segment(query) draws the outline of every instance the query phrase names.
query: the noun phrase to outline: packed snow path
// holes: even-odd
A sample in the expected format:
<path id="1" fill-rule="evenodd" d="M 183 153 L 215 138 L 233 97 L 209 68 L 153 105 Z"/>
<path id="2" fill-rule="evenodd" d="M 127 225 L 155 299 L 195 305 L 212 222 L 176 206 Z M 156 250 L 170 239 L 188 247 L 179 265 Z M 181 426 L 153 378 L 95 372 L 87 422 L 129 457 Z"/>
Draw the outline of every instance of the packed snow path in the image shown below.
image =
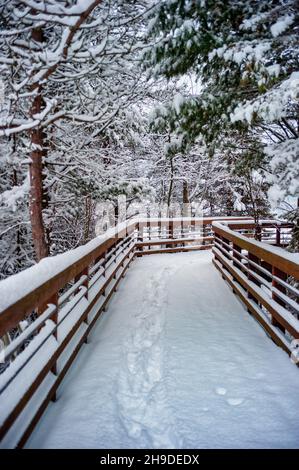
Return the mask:
<path id="1" fill-rule="evenodd" d="M 299 447 L 299 373 L 286 354 L 273 343 L 244 308 L 212 264 L 210 251 L 181 254 L 151 255 L 135 261 L 106 312 L 102 317 L 61 386 L 56 403 L 51 403 L 27 444 L 30 448 L 145 448 L 178 448 Z"/>

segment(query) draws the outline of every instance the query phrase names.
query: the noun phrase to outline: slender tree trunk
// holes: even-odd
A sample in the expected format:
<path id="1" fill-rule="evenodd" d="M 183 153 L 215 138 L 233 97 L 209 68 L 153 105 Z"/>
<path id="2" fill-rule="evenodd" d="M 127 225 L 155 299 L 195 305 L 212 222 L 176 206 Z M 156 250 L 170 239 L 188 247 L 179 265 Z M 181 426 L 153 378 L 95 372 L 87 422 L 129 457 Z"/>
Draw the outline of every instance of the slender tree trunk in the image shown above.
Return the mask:
<path id="1" fill-rule="evenodd" d="M 232 216 L 233 214 L 233 204 L 232 197 L 230 193 L 227 194 L 226 203 L 226 215 L 228 216 Z"/>
<path id="2" fill-rule="evenodd" d="M 187 181 L 183 181 L 183 202 L 184 204 L 188 204 L 189 202 L 189 196 L 188 185 Z"/>
<path id="3" fill-rule="evenodd" d="M 260 220 L 258 207 L 257 207 L 254 195 L 250 176 L 247 177 L 249 192 L 248 190 L 252 209 L 252 214 L 255 223 L 254 238 L 259 241 L 261 240 L 261 227 L 259 222 Z"/>
<path id="4" fill-rule="evenodd" d="M 189 203 L 190 203 L 189 196 L 188 184 L 187 181 L 183 181 L 183 217 L 187 217 L 190 216 Z"/>
<path id="5" fill-rule="evenodd" d="M 119 217 L 119 207 L 117 202 L 116 205 L 114 207 L 114 211 L 115 225 L 119 224 L 118 223 Z"/>
<path id="6" fill-rule="evenodd" d="M 214 214 L 213 215 L 214 211 L 214 206 L 212 200 L 209 201 L 210 209 L 210 216 L 213 216 Z"/>
<path id="7" fill-rule="evenodd" d="M 172 195 L 173 187 L 174 165 L 173 167 L 173 157 L 170 157 L 170 181 L 168 193 L 167 200 L 167 210 L 168 212 L 167 217 L 170 217 L 170 207 Z"/>
<path id="8" fill-rule="evenodd" d="M 44 192 L 43 183 L 43 162 L 44 140 L 44 134 L 42 129 L 38 127 L 31 131 L 31 143 L 32 147 L 31 156 L 31 160 L 29 168 L 30 178 L 30 191 L 29 204 L 32 235 L 36 259 L 38 261 L 49 255 L 49 250 L 43 217 Z M 33 101 L 30 112 L 31 116 L 32 116 L 41 112 L 43 108 L 42 87 L 36 83 L 32 88 L 32 91 L 37 91 Z M 42 30 L 39 28 L 32 31 L 32 38 L 38 42 L 43 42 L 43 35 Z"/>
<path id="9" fill-rule="evenodd" d="M 87 195 L 85 199 L 85 213 L 84 232 L 84 243 L 86 243 L 89 239 L 91 226 L 92 214 L 92 200 L 90 195 Z"/>
<path id="10" fill-rule="evenodd" d="M 20 251 L 21 243 L 21 239 L 20 235 L 21 229 L 21 225 L 18 225 L 15 232 L 16 236 L 16 255 L 17 265 L 21 264 L 20 263 L 21 255 L 21 249 Z M 14 167 L 13 169 L 12 178 L 12 186 L 18 186 L 18 176 L 17 171 Z M 14 157 L 15 157 L 17 149 L 16 141 L 17 137 L 14 133 L 11 138 L 12 140 L 12 150 Z"/>
<path id="11" fill-rule="evenodd" d="M 33 242 L 35 250 L 36 260 L 38 261 L 47 256 L 49 252 L 46 237 L 46 233 L 43 218 L 43 154 L 41 149 L 43 145 L 42 135 L 40 129 L 35 129 L 31 135 L 31 141 L 33 145 L 33 149 L 31 153 L 30 172 L 30 200 L 29 204 L 30 210 L 30 216 Z"/>
<path id="12" fill-rule="evenodd" d="M 292 232 L 292 236 L 291 241 L 289 247 L 292 252 L 294 252 L 298 253 L 299 251 L 299 196 L 297 199 L 297 207 L 295 213 L 295 215 L 292 221 L 293 221 L 294 225 Z"/>

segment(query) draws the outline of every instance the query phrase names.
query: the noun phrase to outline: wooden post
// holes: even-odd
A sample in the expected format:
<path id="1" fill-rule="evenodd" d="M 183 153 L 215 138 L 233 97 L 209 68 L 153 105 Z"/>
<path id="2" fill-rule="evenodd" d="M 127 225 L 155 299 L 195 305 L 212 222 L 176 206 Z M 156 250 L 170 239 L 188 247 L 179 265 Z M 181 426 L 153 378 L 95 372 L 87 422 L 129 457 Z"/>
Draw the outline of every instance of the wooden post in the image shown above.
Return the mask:
<path id="1" fill-rule="evenodd" d="M 172 239 L 174 238 L 174 223 L 172 218 L 169 223 L 169 238 Z"/>
<path id="2" fill-rule="evenodd" d="M 169 239 L 173 239 L 174 237 L 174 224 L 173 219 L 169 219 L 169 230 L 168 237 Z M 172 245 L 170 244 L 166 244 L 165 247 L 168 248 L 170 247 L 171 249 Z"/>
<path id="3" fill-rule="evenodd" d="M 274 266 L 272 268 L 272 275 L 285 281 L 287 278 L 287 274 L 280 270 Z M 272 286 L 274 287 L 281 292 L 285 294 L 286 294 L 286 288 L 279 283 L 279 282 L 274 279 L 272 279 Z M 281 299 L 273 292 L 272 293 L 272 299 L 274 300 L 280 305 L 284 307 L 286 306 L 285 302 Z M 271 322 L 271 323 L 285 333 L 285 329 L 272 315 Z"/>
<path id="4" fill-rule="evenodd" d="M 276 226 L 276 246 L 281 246 L 281 236 L 280 227 Z"/>
<path id="5" fill-rule="evenodd" d="M 237 259 L 240 263 L 242 259 L 240 255 L 238 254 L 242 251 L 240 247 L 234 243 L 233 244 L 233 264 L 235 267 L 243 272 L 243 271 L 242 267 L 236 262 Z M 236 282 L 238 282 L 238 281 L 234 275 L 233 276 L 233 280 Z M 233 291 L 236 295 L 236 292 L 233 288 Z"/>
<path id="6" fill-rule="evenodd" d="M 255 239 L 259 241 L 261 241 L 262 237 L 262 229 L 261 225 L 257 224 L 255 228 Z"/>
<path id="7" fill-rule="evenodd" d="M 87 266 L 76 276 L 74 280 L 76 284 L 76 282 L 78 282 L 83 275 L 87 277 L 86 278 L 80 287 L 79 286 L 77 293 L 82 285 L 83 286 L 86 288 L 86 292 L 84 295 L 85 298 L 88 299 L 88 290 L 89 284 L 88 279 L 89 271 L 89 267 Z"/>
<path id="8" fill-rule="evenodd" d="M 203 238 L 202 243 L 203 246 L 207 244 L 205 240 L 203 239 L 208 235 L 208 231 L 207 224 L 203 222 L 203 230 L 202 234 Z"/>
<path id="9" fill-rule="evenodd" d="M 149 242 L 151 239 L 151 224 L 149 218 L 147 221 L 148 236 Z"/>
<path id="10" fill-rule="evenodd" d="M 221 238 L 224 243 L 222 244 L 223 249 L 229 253 L 230 249 L 229 247 L 225 245 L 224 244 L 225 242 L 228 246 L 230 244 L 230 241 L 224 237 L 222 236 Z M 224 252 L 224 256 L 228 258 L 229 260 L 230 258 L 229 254 L 225 254 Z"/>
<path id="11" fill-rule="evenodd" d="M 56 326 L 58 322 L 58 293 L 56 293 L 52 296 L 46 301 L 43 304 L 39 306 L 37 310 L 39 315 L 43 313 L 47 308 L 49 304 L 55 305 L 55 311 L 51 317 L 49 318 L 54 322 Z M 57 364 L 55 361 L 55 363 L 51 369 L 51 372 L 55 375 L 57 375 Z M 53 333 L 54 338 L 57 340 L 58 338 L 58 332 L 57 327 Z M 51 397 L 51 401 L 55 402 L 57 397 L 56 396 L 56 391 Z"/>
<path id="12" fill-rule="evenodd" d="M 241 262 L 242 258 L 241 257 L 238 253 L 242 254 L 241 253 L 241 251 L 242 251 L 240 247 L 234 243 L 233 244 L 233 258 L 234 258 L 240 262 Z M 242 267 L 234 260 L 233 261 L 233 265 L 237 267 L 239 269 L 243 271 Z"/>
<path id="13" fill-rule="evenodd" d="M 222 240 L 220 235 L 216 232 L 214 232 L 214 245 L 215 243 L 216 242 L 221 245 L 222 245 Z M 216 252 L 214 254 L 216 261 L 217 259 L 222 265 L 221 260 L 218 256 Z M 219 249 L 215 244 L 214 246 L 218 249 Z"/>
<path id="14" fill-rule="evenodd" d="M 79 291 L 80 287 L 85 287 L 86 289 L 86 291 L 83 297 L 85 297 L 88 301 L 88 297 L 89 279 L 89 268 L 87 265 L 75 278 L 75 282 L 79 281 L 79 280 L 82 276 L 86 276 L 86 278 L 82 284 L 78 289 L 77 292 Z M 85 322 L 88 326 L 88 318 L 87 316 L 84 320 L 84 324 Z M 88 340 L 88 338 L 86 337 L 84 342 L 87 344 Z"/>
<path id="15" fill-rule="evenodd" d="M 137 227 L 138 233 L 137 238 L 137 242 L 142 242 L 143 240 L 143 228 L 142 224 L 138 223 Z M 140 253 L 141 252 L 143 251 L 143 247 L 141 245 L 139 248 Z M 142 253 L 141 253 L 136 256 L 142 256 Z"/>
<path id="16" fill-rule="evenodd" d="M 158 238 L 162 238 L 162 234 L 161 232 L 162 228 L 161 225 L 161 221 L 160 216 L 161 218 L 161 214 L 160 212 L 158 223 Z"/>
<path id="17" fill-rule="evenodd" d="M 103 263 L 103 276 L 105 279 L 106 275 L 106 267 L 107 259 L 106 261 L 107 254 L 107 250 L 106 250 L 103 255 L 104 260 Z"/>
<path id="18" fill-rule="evenodd" d="M 193 219 L 195 218 L 191 219 L 191 232 L 194 231 L 195 231 L 195 219 Z"/>
<path id="19" fill-rule="evenodd" d="M 272 270 L 272 265 L 267 262 L 263 260 L 262 260 L 260 264 L 266 271 L 269 271 L 269 275 L 266 274 L 262 272 L 260 274 L 261 278 L 262 276 L 265 280 L 269 281 L 270 278 L 271 280 Z"/>
<path id="20" fill-rule="evenodd" d="M 259 282 L 255 277 L 250 274 L 250 270 L 254 272 L 257 272 L 257 269 L 249 263 L 248 264 L 247 268 L 248 266 L 249 271 L 247 275 L 248 276 L 248 280 L 252 282 L 260 287 L 260 283 Z M 251 253 L 249 251 L 248 255 L 248 259 L 256 263 L 257 264 L 259 264 L 259 258 Z M 248 292 L 248 298 L 253 300 L 253 301 L 259 305 L 259 303 L 255 296 Z"/>
<path id="21" fill-rule="evenodd" d="M 117 250 L 118 241 L 117 238 L 113 246 L 113 249 L 115 249 L 114 258 L 114 263 L 117 263 L 117 252 L 116 254 Z"/>

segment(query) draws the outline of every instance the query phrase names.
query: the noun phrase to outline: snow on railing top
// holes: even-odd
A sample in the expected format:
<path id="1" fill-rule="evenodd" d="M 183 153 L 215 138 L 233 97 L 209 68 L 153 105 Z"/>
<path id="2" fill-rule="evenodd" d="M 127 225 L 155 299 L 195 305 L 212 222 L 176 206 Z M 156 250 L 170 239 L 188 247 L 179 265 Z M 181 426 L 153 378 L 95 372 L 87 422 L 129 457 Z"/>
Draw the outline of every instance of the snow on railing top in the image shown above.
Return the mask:
<path id="1" fill-rule="evenodd" d="M 283 226 L 288 225 L 292 226 L 292 224 L 284 220 L 270 219 L 262 219 L 260 220 L 259 221 L 259 225 L 263 226 L 264 225 L 278 226 L 282 225 Z M 221 221 L 222 225 L 226 225 L 233 226 L 242 223 L 242 225 L 255 224 L 254 220 L 253 219 L 247 220 L 242 220 L 240 223 L 240 220 L 229 220 L 229 218 L 225 218 L 227 219 Z M 217 221 L 214 217 L 213 221 L 217 222 Z"/>
<path id="2" fill-rule="evenodd" d="M 162 223 L 179 223 L 184 222 L 189 223 L 193 221 L 204 224 L 209 224 L 215 221 L 229 221 L 229 223 L 235 222 L 237 223 L 241 221 L 253 221 L 252 217 L 243 216 L 245 217 L 231 216 L 219 216 L 215 217 L 211 216 L 205 217 L 195 217 L 189 216 L 191 217 L 175 217 L 171 218 L 163 217 L 141 217 L 135 220 L 140 224 L 144 224 L 151 223 L 149 224 Z"/>

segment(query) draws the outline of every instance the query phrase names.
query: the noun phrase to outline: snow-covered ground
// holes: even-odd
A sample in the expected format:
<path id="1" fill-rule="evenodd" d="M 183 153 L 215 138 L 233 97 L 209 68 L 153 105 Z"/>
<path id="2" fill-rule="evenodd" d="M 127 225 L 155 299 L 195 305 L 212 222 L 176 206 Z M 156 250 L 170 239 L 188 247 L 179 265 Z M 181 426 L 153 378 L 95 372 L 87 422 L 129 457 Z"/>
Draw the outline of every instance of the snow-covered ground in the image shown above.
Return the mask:
<path id="1" fill-rule="evenodd" d="M 211 263 L 211 253 L 206 251 L 182 254 L 151 255 L 135 261 L 106 312 L 102 317 L 61 386 L 56 403 L 51 403 L 27 444 L 31 448 L 156 448 L 220 448 L 299 447 L 299 373 L 286 354 L 271 341 L 234 295 Z"/>

